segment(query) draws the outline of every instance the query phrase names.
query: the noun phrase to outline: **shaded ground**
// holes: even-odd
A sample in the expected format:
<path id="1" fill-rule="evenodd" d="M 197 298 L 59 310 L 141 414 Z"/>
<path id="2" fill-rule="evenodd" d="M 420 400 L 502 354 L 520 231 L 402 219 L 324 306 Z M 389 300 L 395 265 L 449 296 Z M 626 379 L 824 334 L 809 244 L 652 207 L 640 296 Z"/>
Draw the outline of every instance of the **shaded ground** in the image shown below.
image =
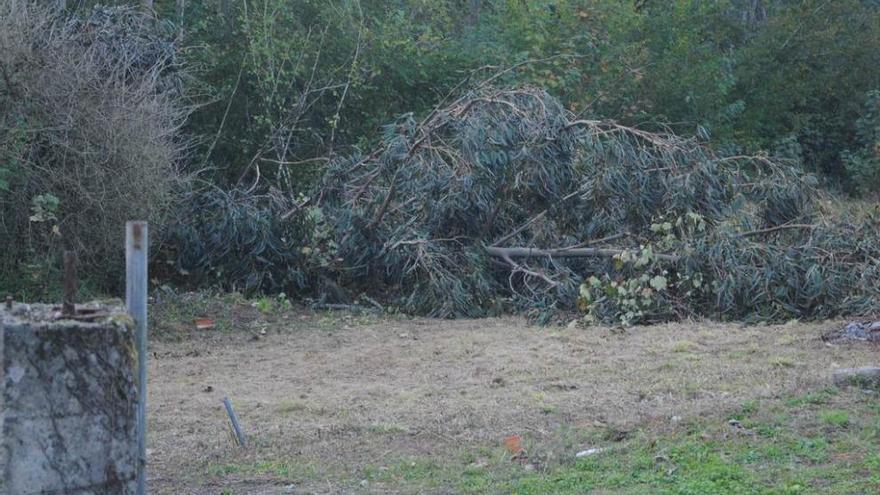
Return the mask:
<path id="1" fill-rule="evenodd" d="M 292 493 L 441 493 L 498 491 L 523 493 L 580 492 L 601 478 L 595 476 L 563 486 L 540 484 L 567 479 L 568 470 L 592 466 L 607 475 L 611 468 L 592 463 L 612 462 L 618 469 L 647 455 L 650 473 L 666 473 L 671 454 L 651 442 L 669 442 L 669 449 L 699 434 L 705 440 L 683 451 L 687 456 L 714 441 L 723 451 L 731 446 L 728 435 L 774 441 L 775 436 L 754 436 L 764 427 L 812 438 L 813 430 L 799 432 L 799 425 L 824 425 L 819 415 L 825 411 L 846 435 L 848 470 L 880 459 L 870 446 L 880 443 L 880 411 L 876 396 L 826 390 L 832 368 L 877 364 L 880 354 L 877 345 L 827 345 L 819 336 L 835 323 L 747 327 L 699 322 L 626 329 L 535 327 L 518 318 L 447 321 L 369 317 L 290 310 L 275 301 L 258 301 L 256 305 L 234 298 L 214 299 L 187 294 L 154 306 L 154 330 L 161 338 L 151 343 L 148 458 L 153 494 Z M 233 446 L 220 398 L 231 396 L 252 445 L 244 449 Z M 510 435 L 521 435 L 528 454 L 512 462 L 502 443 Z M 654 484 L 647 477 L 641 484 L 599 484 L 600 493 L 643 493 L 633 488 Z M 192 330 L 192 319 L 204 313 L 218 321 L 215 330 Z M 590 447 L 612 450 L 574 463 L 574 452 Z M 817 480 L 796 481 L 806 490 L 777 493 L 823 492 Z M 880 489 L 867 473 L 862 485 Z M 758 475 L 756 487 L 774 483 Z M 638 472 L 638 467 L 627 467 L 623 474 Z M 676 461 L 673 479 L 684 461 Z M 727 422 L 738 413 L 739 423 Z"/>

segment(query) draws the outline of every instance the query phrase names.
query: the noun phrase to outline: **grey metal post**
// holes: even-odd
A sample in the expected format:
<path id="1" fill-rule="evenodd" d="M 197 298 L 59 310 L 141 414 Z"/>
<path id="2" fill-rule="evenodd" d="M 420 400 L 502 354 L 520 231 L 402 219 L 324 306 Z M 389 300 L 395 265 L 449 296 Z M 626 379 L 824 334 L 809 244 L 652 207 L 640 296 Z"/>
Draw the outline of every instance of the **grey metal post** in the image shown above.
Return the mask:
<path id="1" fill-rule="evenodd" d="M 138 373 L 138 408 L 137 412 L 138 444 L 138 462 L 137 495 L 146 495 L 146 446 L 145 442 L 146 426 L 146 376 L 147 338 L 148 240 L 148 226 L 146 221 L 128 221 L 126 225 L 126 239 L 125 243 L 126 263 L 126 306 L 129 314 L 135 322 L 137 331 Z"/>
<path id="2" fill-rule="evenodd" d="M 224 397 L 223 402 L 232 425 L 233 431 L 240 446 L 246 446 L 246 437 L 240 425 L 238 418 L 228 397 Z"/>

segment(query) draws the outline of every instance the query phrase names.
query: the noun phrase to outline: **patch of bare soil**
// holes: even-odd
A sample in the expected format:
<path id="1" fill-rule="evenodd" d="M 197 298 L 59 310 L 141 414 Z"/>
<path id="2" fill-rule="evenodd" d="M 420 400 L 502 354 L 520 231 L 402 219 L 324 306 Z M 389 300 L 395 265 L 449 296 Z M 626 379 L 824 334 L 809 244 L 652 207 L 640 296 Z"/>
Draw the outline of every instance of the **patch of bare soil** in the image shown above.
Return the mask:
<path id="1" fill-rule="evenodd" d="M 180 342 L 152 342 L 153 358 L 150 362 L 148 464 L 152 494 L 282 493 L 293 482 L 297 493 L 357 493 L 378 490 L 357 483 L 363 468 L 406 457 L 438 458 L 471 445 L 498 446 L 507 435 L 524 434 L 547 439 L 562 428 L 589 429 L 602 428 L 622 434 L 642 424 L 668 424 L 671 418 L 714 414 L 752 400 L 781 397 L 829 385 L 832 368 L 876 365 L 877 347 L 862 345 L 829 345 L 820 336 L 834 324 L 791 324 L 776 326 L 743 326 L 699 322 L 630 328 L 624 331 L 605 328 L 549 328 L 532 326 L 517 318 L 446 321 L 422 319 L 363 320 L 316 314 L 289 314 L 265 320 L 251 313 L 224 331 L 195 331 Z M 224 395 L 231 397 L 252 445 L 242 449 L 233 446 L 221 400 Z"/>

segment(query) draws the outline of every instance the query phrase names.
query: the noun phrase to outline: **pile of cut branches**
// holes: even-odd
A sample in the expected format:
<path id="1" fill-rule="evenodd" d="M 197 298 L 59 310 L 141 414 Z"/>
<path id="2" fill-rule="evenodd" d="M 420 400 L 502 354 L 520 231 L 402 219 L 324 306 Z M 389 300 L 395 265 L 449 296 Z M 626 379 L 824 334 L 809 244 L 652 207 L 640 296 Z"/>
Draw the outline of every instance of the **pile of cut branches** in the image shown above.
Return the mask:
<path id="1" fill-rule="evenodd" d="M 876 308 L 880 236 L 870 218 L 860 225 L 825 220 L 813 182 L 790 167 L 763 156 L 721 156 L 695 140 L 623 126 L 608 120 L 578 120 L 543 90 L 528 88 L 512 90 L 481 90 L 467 94 L 419 120 L 408 114 L 384 128 L 381 144 L 371 153 L 333 160 L 313 196 L 282 215 L 289 220 L 318 212 L 334 235 L 303 239 L 298 249 L 323 252 L 333 264 L 300 267 L 304 272 L 318 271 L 352 294 L 371 292 L 407 312 L 442 317 L 478 316 L 512 309 L 544 320 L 562 311 L 581 309 L 589 319 L 623 323 L 650 322 L 692 316 L 769 320 L 866 312 Z"/>

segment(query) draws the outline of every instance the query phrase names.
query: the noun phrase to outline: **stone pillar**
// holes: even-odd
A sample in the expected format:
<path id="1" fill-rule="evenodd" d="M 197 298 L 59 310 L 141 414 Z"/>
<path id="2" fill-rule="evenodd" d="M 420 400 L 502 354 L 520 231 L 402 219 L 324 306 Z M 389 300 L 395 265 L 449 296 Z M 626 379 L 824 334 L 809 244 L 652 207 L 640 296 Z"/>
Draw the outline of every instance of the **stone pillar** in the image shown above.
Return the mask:
<path id="1" fill-rule="evenodd" d="M 0 409 L 2 416 L 2 445 L 0 461 L 5 486 L 0 485 L 0 493 L 20 495 L 43 494 L 75 495 L 134 494 L 137 464 L 136 410 L 137 403 L 135 335 L 133 323 L 121 306 L 88 305 L 73 319 L 61 319 L 59 306 L 17 304 L 10 310 L 1 307 L 3 388 Z"/>

